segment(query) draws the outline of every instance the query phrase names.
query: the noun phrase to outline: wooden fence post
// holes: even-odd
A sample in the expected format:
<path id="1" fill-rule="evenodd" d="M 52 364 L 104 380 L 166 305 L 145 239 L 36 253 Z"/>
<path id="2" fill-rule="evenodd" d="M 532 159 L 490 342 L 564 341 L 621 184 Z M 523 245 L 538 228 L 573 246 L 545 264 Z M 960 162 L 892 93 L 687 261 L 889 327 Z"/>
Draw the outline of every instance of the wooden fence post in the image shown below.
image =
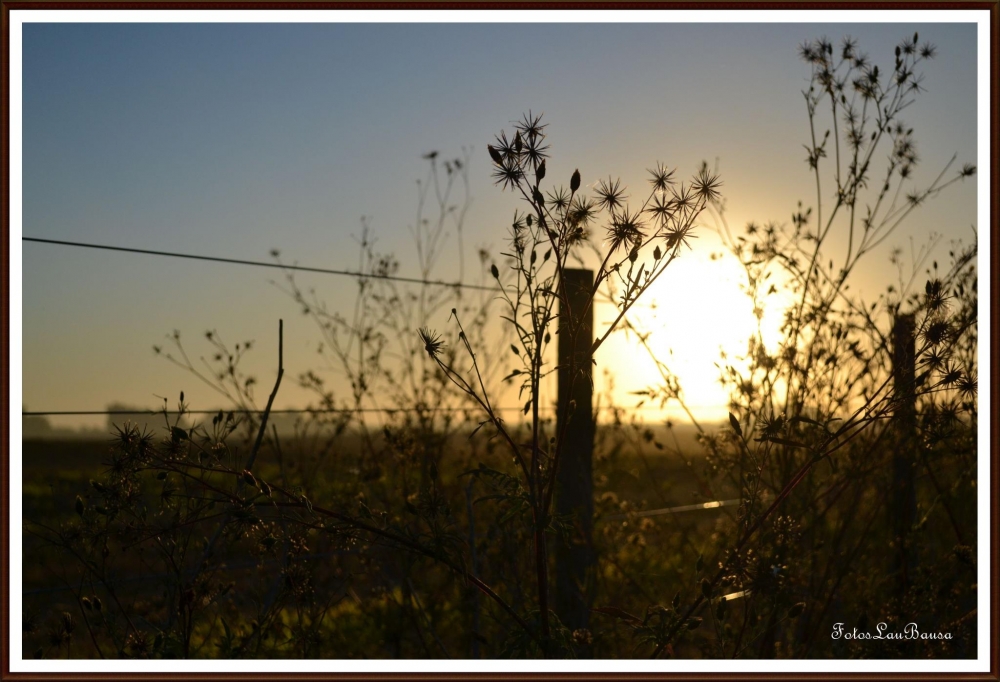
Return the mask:
<path id="1" fill-rule="evenodd" d="M 592 545 L 593 501 L 592 460 L 595 429 L 592 394 L 593 306 L 589 304 L 593 285 L 593 271 L 580 269 L 565 269 L 559 318 L 557 434 L 563 434 L 556 477 L 555 512 L 572 518 L 572 530 L 568 541 L 559 540 L 555 545 L 556 612 L 563 624 L 571 631 L 589 627 L 589 593 L 596 559 Z M 587 655 L 590 647 L 579 647 L 578 655 Z"/>
<path id="2" fill-rule="evenodd" d="M 913 314 L 896 315 L 893 328 L 893 386 L 895 407 L 894 414 L 896 446 L 893 453 L 892 482 L 889 512 L 890 526 L 894 547 L 892 569 L 897 575 L 897 589 L 900 597 L 906 591 L 910 575 L 915 567 L 915 556 L 906 548 L 907 537 L 914 523 L 916 514 L 916 500 L 914 480 L 914 468 L 916 460 L 915 338 L 915 319 Z"/>

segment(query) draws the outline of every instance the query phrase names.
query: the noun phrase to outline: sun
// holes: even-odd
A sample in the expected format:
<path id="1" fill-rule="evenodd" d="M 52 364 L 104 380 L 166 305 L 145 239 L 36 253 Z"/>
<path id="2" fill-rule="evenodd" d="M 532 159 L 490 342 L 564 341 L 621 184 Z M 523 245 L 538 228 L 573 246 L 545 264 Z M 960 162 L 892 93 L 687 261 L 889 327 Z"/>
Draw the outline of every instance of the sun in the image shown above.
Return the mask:
<path id="1" fill-rule="evenodd" d="M 636 405 L 638 398 L 634 393 L 653 385 L 662 385 L 664 369 L 677 379 L 687 406 L 699 421 L 723 421 L 727 416 L 728 393 L 720 381 L 724 364 L 746 355 L 750 338 L 756 337 L 768 351 L 773 351 L 781 341 L 780 329 L 785 307 L 781 295 L 768 297 L 768 306 L 758 307 L 746 292 L 747 275 L 737 259 L 728 253 L 688 251 L 676 260 L 640 299 L 629 316 L 632 326 L 647 337 L 644 344 L 635 334 L 613 334 L 614 343 L 598 361 L 613 378 L 615 403 L 625 407 Z M 648 403 L 643 406 L 643 418 L 678 417 L 685 413 L 676 402 L 672 401 L 663 412 Z M 613 318 L 611 305 L 596 307 L 595 323 L 599 329 Z"/>

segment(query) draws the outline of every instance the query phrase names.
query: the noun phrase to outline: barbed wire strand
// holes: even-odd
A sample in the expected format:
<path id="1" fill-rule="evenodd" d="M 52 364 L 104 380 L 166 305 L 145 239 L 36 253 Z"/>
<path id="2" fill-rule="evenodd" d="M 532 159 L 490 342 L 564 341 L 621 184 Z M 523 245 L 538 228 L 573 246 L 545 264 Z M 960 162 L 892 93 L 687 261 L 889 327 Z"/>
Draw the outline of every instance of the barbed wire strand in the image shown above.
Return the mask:
<path id="1" fill-rule="evenodd" d="M 459 282 L 448 282 L 441 280 L 427 280 L 419 278 L 381 274 L 364 273 L 355 271 L 259 261 L 154 250 L 124 247 L 22 236 L 22 241 L 34 243 L 106 250 L 115 252 L 130 253 L 225 263 L 237 265 L 245 265 L 341 276 L 348 276 L 366 279 L 379 279 L 404 283 L 486 291 L 500 293 L 501 289 L 494 286 L 490 286 Z M 594 304 L 616 304 L 612 300 L 595 299 Z"/>
<path id="2" fill-rule="evenodd" d="M 21 236 L 23 241 L 35 243 L 148 255 L 261 267 L 371 279 L 378 279 L 405 283 L 500 292 L 496 287 L 458 282 L 448 282 L 440 280 L 426 280 L 418 278 L 384 274 L 365 273 L 355 271 L 325 268 L 223 257 L 114 246 L 90 243 Z"/>

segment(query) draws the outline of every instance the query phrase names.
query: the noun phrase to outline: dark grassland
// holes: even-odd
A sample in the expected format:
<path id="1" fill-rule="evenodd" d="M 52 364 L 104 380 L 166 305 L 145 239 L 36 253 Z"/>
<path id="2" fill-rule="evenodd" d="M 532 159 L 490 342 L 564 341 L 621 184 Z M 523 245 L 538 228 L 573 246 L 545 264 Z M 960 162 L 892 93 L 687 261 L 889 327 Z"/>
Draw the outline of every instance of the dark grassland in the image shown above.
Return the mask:
<path id="1" fill-rule="evenodd" d="M 401 551 L 392 540 L 352 533 L 308 530 L 316 522 L 302 518 L 297 529 L 257 519 L 228 532 L 200 573 L 193 570 L 213 529 L 215 518 L 187 531 L 176 523 L 177 497 L 196 491 L 172 472 L 163 482 L 150 473 L 140 504 L 151 511 L 144 528 L 164 529 L 163 535 L 143 542 L 127 522 L 117 533 L 73 536 L 81 518 L 73 506 L 81 494 L 85 524 L 114 528 L 114 521 L 91 510 L 106 499 L 89 481 L 105 481 L 117 446 L 95 441 L 26 441 L 24 445 L 24 517 L 59 530 L 73 554 L 31 525 L 24 537 L 24 655 L 151 657 L 205 657 L 238 656 L 350 658 L 518 656 L 506 615 L 434 559 Z M 751 644 L 739 656 L 973 656 L 976 642 L 974 473 L 955 468 L 961 453 L 941 453 L 934 475 L 951 488 L 943 499 L 922 476 L 919 570 L 901 608 L 894 593 L 883 488 L 876 480 L 855 493 L 835 471 L 826 470 L 794 500 L 804 524 L 782 514 L 755 550 L 767 556 L 762 564 L 719 590 L 721 597 L 754 585 L 759 592 L 699 610 L 700 625 L 671 644 L 668 654 L 680 657 L 717 657 L 746 620 Z M 584 654 L 599 657 L 649 656 L 641 635 L 678 602 L 702 591 L 705 577 L 723 561 L 741 512 L 735 507 L 642 516 L 640 511 L 738 497 L 737 487 L 697 442 L 692 428 L 648 428 L 624 423 L 599 427 L 594 472 L 596 570 L 589 594 L 594 606 Z M 419 458 L 414 450 L 393 451 L 389 465 L 376 474 L 348 452 L 361 450 L 358 434 L 344 433 L 339 445 L 322 464 L 306 450 L 282 453 L 283 472 L 274 448 L 263 449 L 254 470 L 257 481 L 299 482 L 307 497 L 384 528 L 414 528 L 406 537 L 433 546 L 464 542 L 468 565 L 519 611 L 530 611 L 531 589 L 519 579 L 530 562 L 530 546 L 504 498 L 478 502 L 474 531 L 468 527 L 468 503 L 494 492 L 461 474 L 481 464 L 501 469 L 504 457 L 481 435 L 457 434 L 445 444 L 434 488 L 420 490 Z M 896 644 L 831 641 L 830 632 L 837 621 L 871 631 L 883 619 L 895 630 L 916 621 L 922 630 L 952 632 L 953 640 Z M 801 600 L 815 620 L 788 615 Z M 209 482 L 232 486 L 232 476 L 210 475 Z M 760 646 L 771 631 L 773 650 Z"/>
<path id="2" fill-rule="evenodd" d="M 322 626 L 305 642 L 293 643 L 289 635 L 300 626 L 298 605 L 282 615 L 259 653 L 270 656 L 357 657 L 435 657 L 443 654 L 495 656 L 504 634 L 485 612 L 477 631 L 470 634 L 460 615 L 468 595 L 453 593 L 450 576 L 379 543 L 309 544 L 287 566 L 277 559 L 281 552 L 268 552 L 243 539 L 228 546 L 202 584 L 224 587 L 233 581 L 243 590 L 269 586 L 295 566 L 308 578 L 308 601 L 319 599 L 318 590 L 331 591 Z M 694 546 L 683 552 L 689 566 L 654 559 L 673 534 L 682 533 L 688 543 L 710 536 L 716 523 L 732 522 L 734 507 L 660 514 L 645 519 L 635 513 L 734 497 L 736 487 L 724 484 L 706 491 L 701 474 L 706 466 L 691 428 L 651 428 L 622 425 L 601 427 L 597 442 L 604 444 L 595 455 L 596 540 L 612 549 L 597 581 L 611 588 L 607 597 L 617 608 L 642 614 L 646 607 L 646 590 L 656 590 L 658 584 L 673 585 L 677 576 L 696 573 Z M 24 537 L 25 657 L 40 649 L 54 656 L 92 657 L 100 645 L 107 656 L 117 645 L 102 626 L 114 594 L 136 620 L 152 629 L 150 646 L 156 641 L 157 621 L 169 621 L 171 582 L 179 589 L 191 576 L 173 574 L 155 559 L 112 545 L 109 564 L 121 553 L 106 587 L 87 570 L 67 559 L 62 551 L 28 532 Z M 25 517 L 55 528 L 80 520 L 73 505 L 81 492 L 88 507 L 99 497 L 90 483 L 106 476 L 113 446 L 104 441 L 24 441 L 23 505 Z M 215 612 L 194 635 L 188 655 L 214 657 L 228 653 L 220 649 L 228 628 L 234 637 L 244 639 L 254 632 L 257 607 L 252 596 L 231 588 L 224 597 L 212 599 L 207 609 Z M 372 498 L 381 493 L 377 481 L 364 481 L 357 468 L 336 465 L 335 455 L 312 480 L 308 497 L 318 500 Z M 464 498 L 468 480 L 462 478 L 462 467 L 441 466 L 441 486 Z M 255 469 L 258 479 L 281 481 L 276 452 L 264 450 Z M 517 557 L 499 556 L 482 546 L 481 573 L 503 575 L 503 565 Z M 468 461 L 467 435 L 453 437 L 442 460 Z M 602 616 L 594 632 L 612 638 L 607 644 L 624 646 L 613 616 Z M 692 457 L 672 456 L 655 447 L 674 440 L 694 453 Z M 305 458 L 285 461 L 289 477 L 316 465 Z M 177 643 L 164 640 L 154 655 L 178 656 Z M 103 604 L 101 612 L 81 607 L 81 597 Z M 358 448 L 357 436 L 345 435 L 343 448 Z M 72 636 L 63 637 L 66 613 L 71 614 Z M 153 489 L 145 503 L 156 506 L 159 489 Z M 609 649 L 594 655 L 617 656 L 626 652 Z M 458 508 L 456 522 L 464 526 L 464 509 Z M 89 621 L 95 636 L 92 640 L 83 623 Z M 486 455 L 485 463 L 497 463 L 498 457 Z M 491 522 L 479 516 L 484 529 Z"/>

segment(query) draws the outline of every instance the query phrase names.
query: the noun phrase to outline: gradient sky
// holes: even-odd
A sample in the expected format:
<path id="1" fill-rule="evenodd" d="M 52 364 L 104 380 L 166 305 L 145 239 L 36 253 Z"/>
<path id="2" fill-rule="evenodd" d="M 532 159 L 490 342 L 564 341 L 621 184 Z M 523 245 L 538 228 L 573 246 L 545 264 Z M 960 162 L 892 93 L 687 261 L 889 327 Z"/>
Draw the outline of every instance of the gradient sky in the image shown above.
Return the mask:
<path id="1" fill-rule="evenodd" d="M 959 163 L 976 161 L 976 29 L 974 24 L 524 25 L 25 24 L 23 32 L 23 235 L 262 260 L 277 246 L 286 260 L 319 267 L 353 268 L 360 217 L 368 215 L 381 247 L 400 256 L 403 274 L 415 275 L 407 226 L 413 224 L 423 153 L 435 149 L 452 158 L 472 146 L 471 207 L 466 226 L 467 263 L 480 245 L 500 251 L 516 200 L 492 185 L 486 143 L 525 111 L 544 112 L 551 149 L 547 180 L 566 182 L 576 167 L 587 184 L 609 175 L 620 176 L 636 197 L 645 190 L 645 171 L 659 159 L 688 177 L 704 158 L 721 169 L 730 224 L 739 228 L 749 219 L 788 221 L 799 199 L 812 204 L 815 190 L 803 159 L 808 130 L 802 94 L 810 68 L 797 58 L 797 45 L 813 38 L 854 36 L 875 62 L 890 68 L 894 44 L 917 30 L 939 48 L 939 56 L 924 66 L 927 90 L 903 117 L 914 128 L 922 161 L 915 176 L 919 185 L 927 185 L 955 152 Z M 255 339 L 259 347 L 247 360 L 265 388 L 273 382 L 277 318 L 285 317 L 286 376 L 314 367 L 317 333 L 286 296 L 270 283 L 276 271 L 25 243 L 23 252 L 23 406 L 36 410 L 102 409 L 114 400 L 151 408 L 184 389 L 195 408 L 218 407 L 215 395 L 150 350 L 175 328 L 184 334 L 194 355 L 209 352 L 201 334 L 214 328 L 229 340 Z M 869 261 L 862 282 L 875 291 L 893 279 L 888 249 L 922 242 L 932 230 L 967 241 L 976 222 L 975 183 L 967 181 L 922 210 Z M 728 308 L 697 299 L 700 277 L 713 282 L 731 272 L 707 259 L 713 242 L 705 235 L 668 285 L 685 294 L 674 319 L 700 313 L 703 318 L 658 331 L 663 350 L 681 342 L 685 324 L 706 324 L 726 335 Z M 302 276 L 333 305 L 350 300 L 356 285 L 348 278 Z M 646 383 L 649 365 L 618 367 L 597 359 L 618 372 L 621 395 Z M 678 359 L 707 384 L 717 374 L 705 356 Z M 306 396 L 287 380 L 276 403 L 283 407 L 304 406 Z M 601 350 L 610 358 L 629 351 L 623 342 Z M 100 424 L 103 420 L 60 419 L 53 424 Z"/>

